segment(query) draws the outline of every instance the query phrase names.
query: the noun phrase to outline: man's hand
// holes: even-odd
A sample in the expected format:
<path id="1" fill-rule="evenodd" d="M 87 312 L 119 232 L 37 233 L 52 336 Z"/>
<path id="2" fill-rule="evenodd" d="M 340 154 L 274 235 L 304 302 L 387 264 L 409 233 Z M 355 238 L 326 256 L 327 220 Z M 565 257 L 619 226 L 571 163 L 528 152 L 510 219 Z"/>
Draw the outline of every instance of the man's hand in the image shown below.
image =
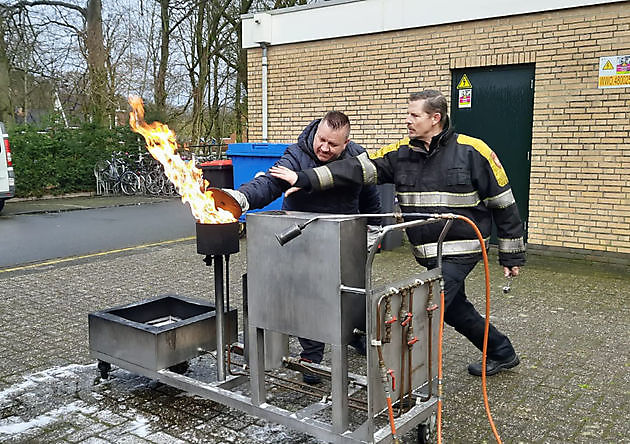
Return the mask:
<path id="1" fill-rule="evenodd" d="M 296 172 L 290 169 L 283 166 L 274 166 L 269 169 L 270 175 L 276 178 L 283 180 L 287 182 L 291 185 L 293 185 L 298 181 L 298 176 Z M 302 188 L 296 187 L 291 187 L 283 194 L 287 197 L 295 192 L 299 191 Z"/>
<path id="2" fill-rule="evenodd" d="M 283 166 L 273 166 L 269 169 L 269 173 L 274 177 L 283 180 L 287 182 L 291 185 L 293 185 L 298 181 L 298 176 L 296 172 L 290 169 Z"/>
<path id="3" fill-rule="evenodd" d="M 242 213 L 245 213 L 249 208 L 249 203 L 245 195 L 242 193 L 236 190 L 225 188 L 221 189 L 221 190 L 230 196 L 238 203 L 242 210 Z"/>
<path id="4" fill-rule="evenodd" d="M 506 278 L 516 276 L 519 274 L 520 268 L 519 266 L 515 266 L 509 267 L 505 266 L 503 267 L 504 271 L 504 275 Z"/>

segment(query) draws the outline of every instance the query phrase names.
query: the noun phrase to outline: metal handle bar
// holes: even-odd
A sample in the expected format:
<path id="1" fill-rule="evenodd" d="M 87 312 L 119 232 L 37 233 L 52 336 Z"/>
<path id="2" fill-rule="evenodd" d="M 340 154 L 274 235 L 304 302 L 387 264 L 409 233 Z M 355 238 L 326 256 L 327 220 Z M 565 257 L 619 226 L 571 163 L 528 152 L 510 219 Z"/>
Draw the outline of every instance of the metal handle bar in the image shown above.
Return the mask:
<path id="1" fill-rule="evenodd" d="M 275 234 L 276 238 L 281 246 L 302 234 L 302 230 L 311 223 L 318 220 L 333 219 L 345 218 L 346 219 L 355 219 L 379 217 L 403 217 L 401 216 L 413 217 L 433 218 L 437 214 L 421 213 L 409 213 L 392 212 L 388 213 L 373 213 L 351 214 L 335 214 L 319 215 L 312 218 L 303 223 L 294 225 L 280 233 Z M 387 227 L 402 225 L 400 224 L 396 225 L 391 225 Z M 406 224 L 403 228 L 407 228 Z"/>
<path id="2" fill-rule="evenodd" d="M 441 232 L 437 242 L 437 254 L 438 268 L 441 268 L 442 256 L 442 247 L 443 241 L 451 227 L 454 220 L 458 218 L 456 214 L 448 213 L 442 214 L 406 213 L 405 216 L 420 217 L 428 217 L 425 219 L 417 220 L 389 225 L 384 227 L 379 234 L 375 243 L 376 246 L 381 242 L 385 235 L 391 231 L 405 229 L 411 227 L 434 223 L 444 220 L 447 221 Z M 376 252 L 377 248 L 371 248 L 366 261 L 365 278 L 365 282 L 366 293 L 370 294 L 372 281 L 372 265 Z"/>

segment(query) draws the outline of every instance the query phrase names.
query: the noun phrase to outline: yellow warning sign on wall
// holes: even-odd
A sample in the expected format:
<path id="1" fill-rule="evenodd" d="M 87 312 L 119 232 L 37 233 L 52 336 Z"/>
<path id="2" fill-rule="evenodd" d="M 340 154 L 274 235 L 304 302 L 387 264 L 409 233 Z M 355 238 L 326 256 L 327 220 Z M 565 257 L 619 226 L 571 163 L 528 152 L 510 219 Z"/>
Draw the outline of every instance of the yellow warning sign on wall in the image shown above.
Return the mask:
<path id="1" fill-rule="evenodd" d="M 615 76 L 607 76 L 599 78 L 598 87 L 601 88 L 630 87 L 630 75 L 617 75 Z"/>
<path id="2" fill-rule="evenodd" d="M 457 89 L 470 89 L 473 87 L 472 86 L 466 74 L 464 74 L 461 79 L 458 85 L 457 84 Z"/>
<path id="3" fill-rule="evenodd" d="M 599 69 L 598 88 L 623 88 L 630 87 L 630 55 L 625 55 L 621 56 L 616 56 L 600 57 Z"/>

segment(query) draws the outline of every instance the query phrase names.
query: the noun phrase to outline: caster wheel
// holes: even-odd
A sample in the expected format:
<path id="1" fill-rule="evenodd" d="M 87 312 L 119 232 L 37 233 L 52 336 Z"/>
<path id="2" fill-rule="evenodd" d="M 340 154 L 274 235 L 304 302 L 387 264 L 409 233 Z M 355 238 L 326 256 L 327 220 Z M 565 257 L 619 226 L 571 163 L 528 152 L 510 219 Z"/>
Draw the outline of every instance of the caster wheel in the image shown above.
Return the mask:
<path id="1" fill-rule="evenodd" d="M 188 361 L 185 361 L 178 364 L 172 366 L 168 368 L 171 371 L 175 373 L 181 374 L 185 374 L 188 370 L 189 369 L 189 365 Z"/>
<path id="2" fill-rule="evenodd" d="M 429 429 L 426 425 L 422 424 L 420 424 L 417 428 L 417 443 L 420 444 L 426 444 L 430 442 L 430 433 Z"/>
<path id="3" fill-rule="evenodd" d="M 108 379 L 109 373 L 111 370 L 111 364 L 108 363 L 104 361 L 99 360 L 97 365 L 99 372 L 100 370 L 100 375 L 101 379 Z"/>
<path id="4" fill-rule="evenodd" d="M 423 423 L 419 424 L 417 428 L 417 440 L 418 444 L 425 444 L 434 443 L 436 438 L 436 419 L 437 421 L 436 415 L 433 415 Z"/>

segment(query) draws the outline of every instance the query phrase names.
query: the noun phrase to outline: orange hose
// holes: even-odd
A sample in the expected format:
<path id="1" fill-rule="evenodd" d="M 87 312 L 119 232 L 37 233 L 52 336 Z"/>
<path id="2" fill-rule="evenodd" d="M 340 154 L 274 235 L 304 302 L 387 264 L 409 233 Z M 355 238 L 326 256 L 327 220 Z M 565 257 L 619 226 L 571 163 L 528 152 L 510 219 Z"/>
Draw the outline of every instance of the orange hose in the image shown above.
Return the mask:
<path id="1" fill-rule="evenodd" d="M 392 433 L 393 438 L 397 440 L 395 422 L 394 424 L 393 408 L 391 398 L 390 396 L 387 396 L 388 413 L 389 417 L 390 426 Z"/>
<path id="2" fill-rule="evenodd" d="M 444 311 L 444 295 L 443 282 L 440 294 L 440 318 L 438 340 L 438 390 L 437 413 L 437 440 L 438 444 L 441 444 L 442 440 L 442 423 L 441 419 L 442 413 L 442 352 L 443 337 Z"/>
<path id="3" fill-rule="evenodd" d="M 487 377 L 486 373 L 487 351 L 487 346 L 489 331 L 490 309 L 490 283 L 488 258 L 484 240 L 480 231 L 473 221 L 465 216 L 455 215 L 455 217 L 468 223 L 474 230 L 480 242 L 484 266 L 486 293 L 486 310 L 482 356 L 482 390 L 485 410 L 494 436 L 498 444 L 503 444 L 495 425 L 490 410 L 487 393 Z M 437 438 L 438 444 L 441 444 L 441 439 L 442 429 L 441 425 L 442 393 L 442 351 L 443 333 L 444 311 L 444 292 L 442 288 L 440 299 L 441 308 L 440 313 L 440 323 L 438 345 L 438 387 Z"/>
<path id="4" fill-rule="evenodd" d="M 482 390 L 485 410 L 493 433 L 497 443 L 501 444 L 502 442 L 495 425 L 490 410 L 487 392 L 487 377 L 486 373 L 487 351 L 487 345 L 489 332 L 490 312 L 490 283 L 488 258 L 482 234 L 476 225 L 470 219 L 463 216 L 458 216 L 458 218 L 468 223 L 474 230 L 479 240 L 481 247 L 483 259 L 485 275 L 486 297 L 486 309 L 482 358 Z"/>

